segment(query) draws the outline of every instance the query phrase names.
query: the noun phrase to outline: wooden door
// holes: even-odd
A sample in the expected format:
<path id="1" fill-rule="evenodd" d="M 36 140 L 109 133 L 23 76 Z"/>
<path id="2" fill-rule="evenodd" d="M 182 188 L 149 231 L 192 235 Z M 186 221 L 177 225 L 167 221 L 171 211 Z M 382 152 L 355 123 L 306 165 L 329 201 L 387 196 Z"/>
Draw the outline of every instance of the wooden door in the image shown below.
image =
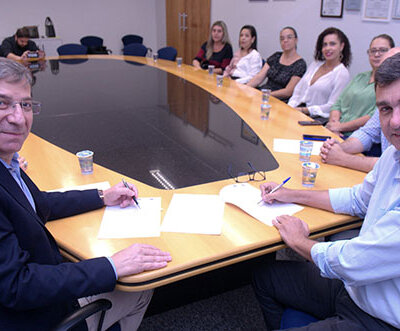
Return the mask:
<path id="1" fill-rule="evenodd" d="M 167 36 L 167 45 L 174 47 L 178 50 L 178 56 L 182 57 L 184 63 L 191 64 L 193 59 L 202 45 L 207 39 L 209 34 L 210 20 L 210 10 L 211 0 L 166 0 L 166 14 Z"/>

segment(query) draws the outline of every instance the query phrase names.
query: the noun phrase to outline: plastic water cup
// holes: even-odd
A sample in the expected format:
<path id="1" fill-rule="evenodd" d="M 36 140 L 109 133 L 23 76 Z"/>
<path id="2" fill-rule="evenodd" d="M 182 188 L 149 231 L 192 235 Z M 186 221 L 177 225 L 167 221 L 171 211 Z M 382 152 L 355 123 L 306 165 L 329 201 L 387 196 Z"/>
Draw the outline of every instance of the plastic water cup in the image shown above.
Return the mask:
<path id="1" fill-rule="evenodd" d="M 208 68 L 208 73 L 211 75 L 213 75 L 215 67 L 214 65 L 209 65 Z"/>
<path id="2" fill-rule="evenodd" d="M 302 185 L 305 187 L 314 187 L 318 170 L 321 166 L 317 163 L 313 162 L 303 162 L 302 165 Z"/>
<path id="3" fill-rule="evenodd" d="M 182 57 L 178 57 L 176 58 L 177 66 L 180 67 L 182 66 L 182 61 L 183 61 Z"/>
<path id="4" fill-rule="evenodd" d="M 313 147 L 313 141 L 303 140 L 301 141 L 300 141 L 299 160 L 302 161 L 310 161 L 310 159 Z"/>
<path id="5" fill-rule="evenodd" d="M 76 154 L 78 158 L 82 174 L 89 174 L 93 173 L 93 157 L 94 153 L 92 151 L 86 150 L 84 150 L 77 153 Z"/>
<path id="6" fill-rule="evenodd" d="M 158 53 L 154 53 L 153 56 L 153 61 L 156 62 L 157 62 L 158 58 Z"/>
<path id="7" fill-rule="evenodd" d="M 271 107 L 271 105 L 267 103 L 262 103 L 261 106 L 261 119 L 264 120 L 268 120 L 269 118 Z"/>
<path id="8" fill-rule="evenodd" d="M 221 87 L 223 84 L 223 75 L 217 75 L 216 78 L 217 83 L 217 87 Z"/>
<path id="9" fill-rule="evenodd" d="M 261 90 L 262 94 L 262 102 L 264 103 L 268 103 L 269 101 L 270 96 L 271 94 L 271 90 L 269 89 L 263 89 Z"/>

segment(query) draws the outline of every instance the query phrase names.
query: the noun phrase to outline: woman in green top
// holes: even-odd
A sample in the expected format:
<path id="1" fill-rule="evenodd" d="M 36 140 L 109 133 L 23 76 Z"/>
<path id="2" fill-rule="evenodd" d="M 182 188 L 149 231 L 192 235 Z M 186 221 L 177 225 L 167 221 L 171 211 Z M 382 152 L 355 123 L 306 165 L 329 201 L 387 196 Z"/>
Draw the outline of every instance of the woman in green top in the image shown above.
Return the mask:
<path id="1" fill-rule="evenodd" d="M 389 49 L 394 47 L 394 41 L 388 34 L 382 34 L 373 38 L 367 51 L 369 56 L 369 60 L 372 70 L 359 74 L 351 80 L 351 82 L 347 85 L 331 108 L 329 120 L 326 127 L 338 135 L 343 137 L 348 136 L 367 122 L 372 115 L 376 107 L 375 102 L 374 75 L 382 60 L 383 54 L 387 52 Z"/>

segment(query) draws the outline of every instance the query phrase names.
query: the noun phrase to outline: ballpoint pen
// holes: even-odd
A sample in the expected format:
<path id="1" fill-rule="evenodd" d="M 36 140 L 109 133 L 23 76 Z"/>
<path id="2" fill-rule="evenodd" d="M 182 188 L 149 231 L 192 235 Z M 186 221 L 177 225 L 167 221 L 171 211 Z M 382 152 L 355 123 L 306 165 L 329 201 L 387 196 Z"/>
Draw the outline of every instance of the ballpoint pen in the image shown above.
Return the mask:
<path id="1" fill-rule="evenodd" d="M 130 190 L 131 190 L 131 189 L 127 183 L 124 179 L 123 177 L 122 179 L 122 183 L 123 181 L 124 186 Z M 139 208 L 140 208 L 139 204 L 135 196 L 132 196 L 132 198 L 137 206 Z"/>
<path id="2" fill-rule="evenodd" d="M 290 177 L 287 178 L 280 184 L 270 191 L 268 194 L 272 194 L 273 193 L 279 189 L 287 182 L 292 178 Z M 259 203 L 263 202 L 262 198 L 257 204 L 261 204 Z"/>

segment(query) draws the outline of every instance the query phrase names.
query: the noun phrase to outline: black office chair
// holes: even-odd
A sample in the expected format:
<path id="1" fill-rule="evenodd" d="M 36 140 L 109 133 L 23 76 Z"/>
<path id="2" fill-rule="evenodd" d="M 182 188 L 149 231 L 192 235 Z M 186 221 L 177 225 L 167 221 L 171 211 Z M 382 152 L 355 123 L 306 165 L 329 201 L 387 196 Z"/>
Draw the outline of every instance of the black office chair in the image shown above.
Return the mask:
<path id="1" fill-rule="evenodd" d="M 98 326 L 98 330 L 101 331 L 101 330 L 106 312 L 108 310 L 113 306 L 110 300 L 104 299 L 99 299 L 83 307 L 72 313 L 63 320 L 53 331 L 67 331 L 81 323 L 87 318 L 96 313 L 101 312 L 101 315 Z"/>
<path id="2" fill-rule="evenodd" d="M 95 36 L 85 36 L 80 39 L 81 44 L 87 47 L 88 48 L 87 53 L 88 54 L 108 54 L 112 53 L 112 51 L 106 48 L 103 44 L 103 40 L 101 37 Z"/>
<path id="3" fill-rule="evenodd" d="M 121 38 L 122 41 L 124 46 L 128 45 L 129 44 L 136 43 L 143 44 L 143 37 L 139 36 L 140 35 L 136 35 L 128 34 L 130 35 L 126 35 Z"/>
<path id="4" fill-rule="evenodd" d="M 177 54 L 177 50 L 173 47 L 167 46 L 169 47 L 164 47 L 159 49 L 157 53 L 159 58 L 162 59 L 173 61 L 175 61 Z"/>
<path id="5" fill-rule="evenodd" d="M 138 43 L 127 44 L 123 49 L 123 54 L 125 55 L 136 56 L 140 56 L 145 57 L 149 49 L 142 44 Z"/>

